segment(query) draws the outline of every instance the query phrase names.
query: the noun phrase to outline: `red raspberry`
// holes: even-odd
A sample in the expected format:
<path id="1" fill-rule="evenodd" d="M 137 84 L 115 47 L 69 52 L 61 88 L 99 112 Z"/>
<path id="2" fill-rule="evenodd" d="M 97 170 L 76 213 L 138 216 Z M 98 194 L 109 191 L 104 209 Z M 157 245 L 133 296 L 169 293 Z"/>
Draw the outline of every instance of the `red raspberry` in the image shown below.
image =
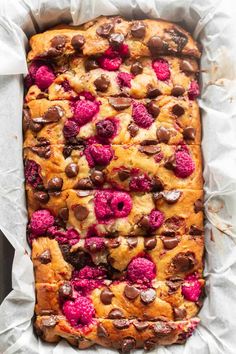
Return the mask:
<path id="1" fill-rule="evenodd" d="M 96 193 L 94 202 L 95 206 L 95 214 L 98 220 L 108 220 L 112 218 L 114 214 L 114 212 L 111 208 L 111 206 L 110 201 L 111 203 L 112 193 L 109 191 L 97 191 Z"/>
<path id="2" fill-rule="evenodd" d="M 164 153 L 162 151 L 158 153 L 159 154 L 154 155 L 154 158 L 155 162 L 159 163 L 164 157 Z"/>
<path id="3" fill-rule="evenodd" d="M 82 296 L 80 296 L 74 301 L 66 301 L 63 306 L 63 312 L 65 315 L 70 324 L 75 327 L 82 327 L 91 324 L 95 315 L 95 311 L 92 303 L 91 300 L 86 297 Z"/>
<path id="4" fill-rule="evenodd" d="M 194 100 L 196 98 L 200 95 L 200 89 L 198 83 L 196 81 L 192 81 L 190 84 L 189 90 L 188 92 L 188 96 L 190 100 Z"/>
<path id="5" fill-rule="evenodd" d="M 52 227 L 50 227 L 47 232 L 51 235 L 55 237 L 58 243 L 61 244 L 69 243 L 71 246 L 79 242 L 80 238 L 79 234 L 75 229 L 71 228 L 70 227 L 67 231 L 63 231 L 59 230 L 54 226 Z"/>
<path id="6" fill-rule="evenodd" d="M 143 174 L 137 176 L 133 176 L 129 184 L 130 190 L 138 192 L 138 191 L 143 192 L 149 192 L 151 189 L 152 184 L 150 179 L 147 175 Z"/>
<path id="7" fill-rule="evenodd" d="M 169 79 L 170 78 L 170 74 L 169 65 L 167 61 L 163 59 L 157 59 L 159 60 L 155 60 L 152 62 L 152 66 L 155 72 L 158 79 L 159 80 L 164 81 Z"/>
<path id="8" fill-rule="evenodd" d="M 42 90 L 44 90 L 48 88 L 53 82 L 55 78 L 55 76 L 52 70 L 49 66 L 45 65 L 43 65 L 36 71 L 35 78 L 35 84 Z"/>
<path id="9" fill-rule="evenodd" d="M 149 224 L 151 229 L 154 230 L 158 228 L 163 224 L 164 220 L 164 214 L 161 212 L 157 210 L 152 210 L 149 216 Z"/>
<path id="10" fill-rule="evenodd" d="M 183 285 L 182 286 L 182 293 L 185 299 L 191 301 L 195 302 L 198 301 L 201 294 L 201 285 L 196 275 L 190 275 L 186 277 Z"/>
<path id="11" fill-rule="evenodd" d="M 92 237 L 90 238 L 86 238 L 85 241 L 85 248 L 91 252 L 97 252 L 102 251 L 105 247 L 105 243 L 103 238 L 97 237 Z"/>
<path id="12" fill-rule="evenodd" d="M 40 175 L 41 169 L 40 167 L 35 161 L 31 160 L 26 160 L 25 167 L 25 175 L 26 183 L 30 184 L 33 188 L 37 188 L 39 185 L 43 185 L 43 183 L 42 179 Z"/>
<path id="13" fill-rule="evenodd" d="M 115 49 L 114 47 L 110 47 L 103 53 L 108 57 L 113 58 L 119 56 L 119 55 L 123 58 L 129 57 L 130 55 L 129 48 L 127 44 L 122 44 L 117 48 Z"/>
<path id="14" fill-rule="evenodd" d="M 96 123 L 96 128 L 98 137 L 108 139 L 114 137 L 115 134 L 116 136 L 117 128 L 116 124 L 114 120 L 114 119 L 107 118 L 105 119 L 100 121 Z"/>
<path id="15" fill-rule="evenodd" d="M 120 87 L 126 87 L 130 88 L 131 86 L 131 80 L 133 79 L 133 75 L 126 72 L 119 72 L 117 76 L 117 81 Z"/>
<path id="16" fill-rule="evenodd" d="M 61 85 L 66 93 L 67 92 L 68 92 L 72 90 L 72 89 L 68 80 L 66 78 L 61 84 Z"/>
<path id="17" fill-rule="evenodd" d="M 43 65 L 45 64 L 41 61 L 33 61 L 30 65 L 28 69 L 29 71 L 29 75 L 33 78 L 31 79 L 35 79 L 36 74 L 39 68 Z"/>
<path id="18" fill-rule="evenodd" d="M 127 279 L 134 283 L 144 284 L 148 285 L 155 277 L 156 272 L 155 269 L 155 264 L 151 261 L 147 259 L 142 257 L 137 257 L 139 258 L 134 258 L 129 264 L 127 270 Z"/>
<path id="19" fill-rule="evenodd" d="M 113 191 L 97 191 L 95 197 L 95 213 L 98 220 L 109 220 L 114 217 L 117 218 L 125 217 L 130 213 L 132 206 L 132 200 L 128 193 L 124 192 Z"/>
<path id="20" fill-rule="evenodd" d="M 146 108 L 143 104 L 136 102 L 133 103 L 132 116 L 134 120 L 134 121 L 139 127 L 147 129 L 148 128 L 151 126 L 154 120 L 153 118 L 148 112 Z"/>
<path id="21" fill-rule="evenodd" d="M 106 276 L 106 270 L 105 268 L 101 266 L 93 267 L 89 266 L 85 266 L 85 267 L 78 271 L 74 271 L 73 274 L 73 279 L 75 280 L 80 278 L 81 279 L 104 279 Z"/>
<path id="22" fill-rule="evenodd" d="M 102 56 L 98 58 L 98 62 L 100 67 L 105 70 L 110 71 L 114 71 L 118 70 L 120 66 L 122 63 L 122 58 L 119 56 L 113 57 L 115 58 L 108 57 L 104 55 L 102 55 Z"/>
<path id="23" fill-rule="evenodd" d="M 186 178 L 191 175 L 194 171 L 195 170 L 195 166 L 194 162 L 188 152 L 184 151 L 185 150 L 180 150 L 175 153 L 176 166 L 174 170 L 175 175 L 178 177 L 182 178 Z"/>
<path id="24" fill-rule="evenodd" d="M 64 127 L 63 128 L 63 134 L 66 139 L 76 136 L 79 132 L 80 129 L 76 122 L 71 119 L 68 119 L 65 123 Z"/>
<path id="25" fill-rule="evenodd" d="M 39 210 L 37 211 L 36 211 L 32 214 L 29 226 L 30 226 L 31 231 L 36 235 L 43 235 L 47 230 L 50 227 L 54 224 L 54 218 L 48 210 Z"/>
<path id="26" fill-rule="evenodd" d="M 75 102 L 74 107 L 74 113 L 73 120 L 80 126 L 87 124 L 88 122 L 92 120 L 93 117 L 97 114 L 99 110 L 99 106 L 98 102 L 87 100 L 83 99 L 85 100 L 79 100 Z"/>
<path id="27" fill-rule="evenodd" d="M 96 165 L 102 165 L 100 166 L 108 165 L 111 160 L 113 157 L 113 151 L 109 145 L 89 145 L 84 151 L 85 155 L 89 165 L 89 167 L 93 167 Z"/>
<path id="28" fill-rule="evenodd" d="M 111 201 L 111 207 L 114 212 L 114 216 L 117 218 L 125 217 L 128 216 L 132 208 L 132 200 L 129 194 L 125 192 L 114 192 Z"/>

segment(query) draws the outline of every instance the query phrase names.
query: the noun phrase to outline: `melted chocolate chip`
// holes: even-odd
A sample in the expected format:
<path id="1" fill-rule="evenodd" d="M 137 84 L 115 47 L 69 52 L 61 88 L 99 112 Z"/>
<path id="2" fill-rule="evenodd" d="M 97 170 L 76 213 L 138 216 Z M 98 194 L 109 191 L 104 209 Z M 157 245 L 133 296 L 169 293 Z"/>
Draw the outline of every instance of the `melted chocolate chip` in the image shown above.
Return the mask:
<path id="1" fill-rule="evenodd" d="M 48 159 L 49 157 L 50 159 L 51 151 L 50 145 L 46 145 L 48 146 L 37 146 L 31 147 L 31 150 L 35 153 L 42 158 Z"/>
<path id="2" fill-rule="evenodd" d="M 155 236 L 153 237 L 145 238 L 144 241 L 144 246 L 146 250 L 151 250 L 155 248 L 157 243 L 157 240 Z"/>
<path id="3" fill-rule="evenodd" d="M 110 305 L 112 303 L 112 299 L 114 295 L 113 294 L 111 290 L 107 288 L 106 288 L 104 289 L 103 289 L 100 295 L 100 299 L 103 304 L 106 305 Z M 117 318 L 122 318 L 120 317 L 114 317 Z"/>
<path id="4" fill-rule="evenodd" d="M 195 70 L 193 66 L 190 62 L 186 60 L 182 60 L 180 64 L 180 68 L 183 72 L 188 73 L 194 73 L 195 71 Z"/>
<path id="5" fill-rule="evenodd" d="M 120 319 L 124 318 L 124 316 L 123 312 L 119 309 L 115 309 L 117 308 L 113 309 L 109 312 L 108 317 L 110 319 Z"/>
<path id="6" fill-rule="evenodd" d="M 55 316 L 51 316 L 47 318 L 43 318 L 42 321 L 42 325 L 45 327 L 49 327 L 47 328 L 54 327 L 55 327 L 58 321 L 57 320 Z"/>
<path id="7" fill-rule="evenodd" d="M 49 201 L 49 196 L 47 192 L 41 191 L 37 191 L 39 192 L 34 192 L 34 196 L 40 203 L 45 204 Z"/>
<path id="8" fill-rule="evenodd" d="M 131 137 L 134 137 L 138 134 L 139 128 L 136 124 L 132 123 L 130 123 L 127 128 L 127 129 L 129 132 Z"/>
<path id="9" fill-rule="evenodd" d="M 58 292 L 59 290 L 59 296 L 63 299 L 67 299 L 71 297 L 73 292 L 71 284 L 68 282 L 66 282 L 60 286 Z"/>
<path id="10" fill-rule="evenodd" d="M 86 266 L 86 265 L 90 264 L 91 260 L 91 258 L 89 254 L 84 252 L 85 251 L 78 250 L 75 252 L 70 252 L 70 246 L 67 244 L 62 244 L 64 245 L 60 245 L 61 250 L 63 254 L 64 259 L 72 265 L 75 269 L 79 270 Z"/>
<path id="11" fill-rule="evenodd" d="M 183 283 L 183 279 L 179 277 L 173 277 L 169 278 L 166 282 L 166 284 L 169 288 L 168 293 L 171 294 L 175 293 L 179 288 L 182 284 Z"/>
<path id="12" fill-rule="evenodd" d="M 185 90 L 183 86 L 177 85 L 173 87 L 171 91 L 171 95 L 177 97 L 182 96 L 184 94 Z"/>
<path id="13" fill-rule="evenodd" d="M 130 176 L 130 171 L 125 169 L 118 171 L 118 176 L 121 181 L 123 181 L 127 180 Z"/>
<path id="14" fill-rule="evenodd" d="M 84 36 L 83 36 L 79 34 L 74 36 L 73 35 L 71 42 L 72 47 L 77 51 L 80 51 L 83 46 L 85 42 L 85 40 Z"/>
<path id="15" fill-rule="evenodd" d="M 63 179 L 58 177 L 55 177 L 51 178 L 48 182 L 48 187 L 47 187 L 50 192 L 54 192 L 61 191 L 63 184 Z"/>
<path id="16" fill-rule="evenodd" d="M 181 252 L 176 255 L 172 260 L 172 263 L 174 267 L 177 272 L 186 272 L 194 268 L 195 263 L 196 263 L 195 255 L 193 252 L 187 251 L 189 252 Z"/>
<path id="17" fill-rule="evenodd" d="M 185 111 L 183 107 L 178 104 L 175 104 L 172 108 L 172 113 L 178 117 L 179 117 L 184 114 Z"/>
<path id="18" fill-rule="evenodd" d="M 165 201 L 169 204 L 173 204 L 177 202 L 182 194 L 182 192 L 178 190 L 172 190 L 168 191 L 164 191 L 161 193 Z"/>
<path id="19" fill-rule="evenodd" d="M 110 105 L 116 109 L 118 111 L 123 110 L 129 107 L 130 107 L 131 103 L 131 99 L 127 97 L 109 97 L 108 100 Z"/>
<path id="20" fill-rule="evenodd" d="M 176 168 L 176 164 L 175 157 L 173 154 L 172 156 L 170 156 L 167 160 L 164 165 L 165 168 L 169 170 L 174 170 Z"/>
<path id="21" fill-rule="evenodd" d="M 85 206 L 81 205 L 77 204 L 79 205 L 74 206 L 73 211 L 75 216 L 78 221 L 82 221 L 86 219 L 87 218 L 89 214 L 89 210 Z"/>
<path id="22" fill-rule="evenodd" d="M 150 288 L 149 289 L 141 291 L 140 296 L 141 299 L 144 304 L 149 304 L 153 302 L 155 300 L 156 296 L 156 291 L 154 289 Z"/>
<path id="23" fill-rule="evenodd" d="M 93 188 L 93 184 L 90 178 L 83 178 L 81 179 L 75 184 L 74 189 L 83 189 L 81 190 L 91 189 Z"/>
<path id="24" fill-rule="evenodd" d="M 104 184 L 105 180 L 105 176 L 103 172 L 98 170 L 94 170 L 91 174 L 91 179 L 93 183 L 97 186 L 100 186 Z"/>
<path id="25" fill-rule="evenodd" d="M 125 287 L 124 291 L 124 295 L 130 300 L 133 300 L 138 297 L 138 296 L 140 292 L 136 287 L 132 286 L 131 286 L 127 284 Z"/>
<path id="26" fill-rule="evenodd" d="M 150 85 L 148 85 L 147 88 L 147 97 L 151 99 L 153 99 L 162 94 L 160 90 L 159 89 L 154 87 Z"/>
<path id="27" fill-rule="evenodd" d="M 151 37 L 147 44 L 150 51 L 152 55 L 159 54 L 163 49 L 164 44 L 162 39 L 158 36 L 155 36 Z"/>
<path id="28" fill-rule="evenodd" d="M 154 155 L 160 152 L 160 147 L 156 145 L 150 145 L 146 146 L 140 146 L 138 150 L 142 153 L 144 153 L 148 155 Z"/>
<path id="29" fill-rule="evenodd" d="M 65 172 L 68 178 L 71 178 L 76 177 L 79 171 L 79 169 L 78 165 L 74 163 L 71 163 L 67 165 L 65 169 Z"/>
<path id="30" fill-rule="evenodd" d="M 127 239 L 127 243 L 129 248 L 132 249 L 136 247 L 138 243 L 138 241 L 137 237 L 128 237 Z"/>
<path id="31" fill-rule="evenodd" d="M 152 191 L 155 192 L 158 192 L 163 190 L 164 189 L 164 185 L 162 181 L 161 182 L 160 178 L 156 177 L 154 177 L 152 181 Z M 155 199 L 155 193 L 153 194 L 153 198 Z"/>
<path id="32" fill-rule="evenodd" d="M 157 128 L 156 134 L 157 136 L 158 141 L 161 143 L 168 143 L 170 138 L 170 134 L 169 130 L 164 127 L 160 126 L 162 127 Z"/>
<path id="33" fill-rule="evenodd" d="M 186 127 L 183 131 L 183 135 L 184 139 L 189 140 L 194 140 L 195 138 L 196 130 L 192 127 L 188 126 L 190 127 Z"/>
<path id="34" fill-rule="evenodd" d="M 152 118 L 156 118 L 159 115 L 160 111 L 160 109 L 157 102 L 152 100 L 152 101 L 149 102 L 146 107 L 147 107 L 148 112 L 154 117 Z"/>
<path id="35" fill-rule="evenodd" d="M 149 217 L 150 216 L 146 215 L 142 217 L 138 224 L 142 229 L 149 229 L 150 226 L 149 221 Z"/>
<path id="36" fill-rule="evenodd" d="M 64 207 L 64 208 L 59 209 L 58 214 L 59 217 L 65 222 L 67 222 L 69 217 L 69 212 L 68 208 Z"/>
<path id="37" fill-rule="evenodd" d="M 143 67 L 141 63 L 137 61 L 138 62 L 134 62 L 131 66 L 130 70 L 132 74 L 136 76 L 137 75 L 141 74 L 143 71 Z"/>
<path id="38" fill-rule="evenodd" d="M 162 239 L 164 247 L 169 250 L 174 248 L 178 245 L 179 241 L 180 240 L 176 237 L 163 237 Z"/>
<path id="39" fill-rule="evenodd" d="M 101 76 L 97 78 L 94 82 L 94 84 L 97 90 L 102 92 L 106 92 L 108 88 L 110 85 L 110 81 L 108 76 L 103 74 Z"/>
<path id="40" fill-rule="evenodd" d="M 175 308 L 173 309 L 174 319 L 176 321 L 180 321 L 184 319 L 185 318 L 186 318 L 187 313 L 185 309 L 183 308 L 184 309 L 179 308 Z"/>
<path id="41" fill-rule="evenodd" d="M 66 43 L 66 36 L 60 35 L 56 35 L 58 36 L 53 37 L 50 42 L 52 47 L 58 49 L 56 50 L 60 50 L 64 48 Z"/>
<path id="42" fill-rule="evenodd" d="M 154 350 L 156 345 L 155 338 L 150 338 L 145 341 L 144 342 L 144 348 L 147 352 L 148 351 Z"/>
<path id="43" fill-rule="evenodd" d="M 129 327 L 130 323 L 128 319 L 115 319 L 113 322 L 113 324 L 116 328 L 120 330 L 125 329 Z"/>
<path id="44" fill-rule="evenodd" d="M 41 253 L 39 257 L 39 261 L 43 264 L 47 264 L 51 262 L 51 254 L 50 249 L 45 250 L 43 253 Z"/>
<path id="45" fill-rule="evenodd" d="M 203 211 L 203 201 L 201 199 L 197 199 L 194 204 L 194 212 L 197 213 L 201 211 Z"/>
<path id="46" fill-rule="evenodd" d="M 115 239 L 110 239 L 108 243 L 110 248 L 116 248 L 120 246 L 121 242 L 118 238 L 113 238 Z"/>
<path id="47" fill-rule="evenodd" d="M 140 142 L 141 147 L 142 146 L 157 145 L 158 144 L 157 140 L 145 139 L 147 140 L 143 140 L 142 142 Z"/>
<path id="48" fill-rule="evenodd" d="M 27 129 L 28 129 L 30 124 L 31 118 L 30 110 L 28 108 L 24 108 L 23 111 L 23 132 L 25 133 Z"/>
<path id="49" fill-rule="evenodd" d="M 108 337 L 108 333 L 104 326 L 100 323 L 97 325 L 97 333 L 98 337 L 100 337 L 104 338 Z"/>
<path id="50" fill-rule="evenodd" d="M 122 44 L 123 44 L 124 40 L 124 35 L 121 33 L 112 33 L 109 37 L 109 42 L 111 46 L 117 48 Z"/>
<path id="51" fill-rule="evenodd" d="M 43 125 L 39 123 L 34 122 L 33 119 L 29 122 L 29 129 L 34 132 L 36 133 L 40 131 L 43 127 Z"/>
<path id="52" fill-rule="evenodd" d="M 173 332 L 173 328 L 167 323 L 161 322 L 157 322 L 157 323 L 153 325 L 153 330 L 155 334 L 157 337 L 161 337 L 169 335 Z"/>
<path id="53" fill-rule="evenodd" d="M 144 37 L 146 32 L 146 28 L 143 22 L 141 21 L 137 21 L 133 23 L 131 27 L 131 33 L 134 38 L 142 38 Z"/>
<path id="54" fill-rule="evenodd" d="M 191 225 L 189 232 L 189 234 L 195 236 L 199 236 L 203 234 L 203 230 L 201 229 L 195 225 Z"/>
<path id="55" fill-rule="evenodd" d="M 92 58 L 89 58 L 86 60 L 84 66 L 85 64 L 85 69 L 87 72 L 95 69 L 99 68 L 99 66 L 96 60 L 97 59 L 90 57 Z"/>
<path id="56" fill-rule="evenodd" d="M 49 107 L 47 111 L 44 113 L 43 117 L 39 117 L 33 118 L 33 120 L 35 123 L 44 124 L 57 122 L 62 118 L 64 114 L 64 110 L 59 106 L 56 105 L 56 106 Z"/>
<path id="57" fill-rule="evenodd" d="M 150 325 L 146 322 L 137 320 L 134 320 L 133 323 L 134 327 L 139 331 L 142 331 L 148 328 L 149 326 Z"/>
<path id="58" fill-rule="evenodd" d="M 124 338 L 121 344 L 121 353 L 125 354 L 129 354 L 131 350 L 135 349 L 136 345 L 136 340 L 134 338 L 130 337 L 125 337 L 127 338 Z"/>
<path id="59" fill-rule="evenodd" d="M 102 37 L 105 38 L 109 37 L 109 36 L 113 30 L 114 29 L 114 25 L 111 21 L 110 23 L 106 23 L 98 27 L 96 31 L 97 34 Z"/>
<path id="60" fill-rule="evenodd" d="M 170 232 L 169 231 L 177 231 L 182 227 L 185 225 L 185 219 L 182 217 L 177 216 L 173 216 L 165 220 L 164 224 L 165 226 L 168 230 L 168 233 Z M 167 236 L 171 236 L 172 234 L 168 234 L 169 235 Z"/>
<path id="61" fill-rule="evenodd" d="M 177 28 L 173 28 L 173 29 L 169 31 L 170 35 L 171 35 L 172 39 L 177 45 L 177 51 L 180 52 L 182 51 L 186 44 L 187 44 L 188 40 L 187 36 L 182 32 L 180 32 Z"/>

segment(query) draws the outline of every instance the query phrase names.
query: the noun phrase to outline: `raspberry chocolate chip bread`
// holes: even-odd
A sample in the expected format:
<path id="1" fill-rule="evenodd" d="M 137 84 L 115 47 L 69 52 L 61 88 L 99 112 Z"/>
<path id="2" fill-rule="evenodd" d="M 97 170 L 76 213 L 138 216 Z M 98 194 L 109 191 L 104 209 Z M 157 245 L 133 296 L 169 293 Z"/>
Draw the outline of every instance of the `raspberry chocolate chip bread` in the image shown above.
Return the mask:
<path id="1" fill-rule="evenodd" d="M 201 127 L 199 110 L 196 99 L 199 95 L 198 74 L 199 47 L 189 34 L 177 25 L 161 20 L 128 21 L 120 17 L 101 17 L 78 27 L 61 25 L 32 37 L 30 41 L 31 50 L 28 55 L 29 72 L 25 79 L 25 97 L 23 117 L 25 177 L 29 219 L 27 235 L 32 251 L 36 285 L 35 328 L 38 335 L 47 342 L 57 342 L 62 338 L 81 349 L 97 344 L 128 354 L 136 348 L 151 350 L 156 346 L 184 343 L 200 322 L 197 317 L 204 295 L 203 262 L 204 242 L 201 143 Z"/>

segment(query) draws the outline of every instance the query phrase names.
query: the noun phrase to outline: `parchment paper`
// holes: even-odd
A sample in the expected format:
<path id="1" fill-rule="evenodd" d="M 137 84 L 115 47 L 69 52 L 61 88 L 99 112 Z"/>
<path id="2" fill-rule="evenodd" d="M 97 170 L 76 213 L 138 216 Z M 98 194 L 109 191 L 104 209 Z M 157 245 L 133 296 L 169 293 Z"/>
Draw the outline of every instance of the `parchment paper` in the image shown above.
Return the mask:
<path id="1" fill-rule="evenodd" d="M 206 225 L 206 247 L 205 270 L 207 298 L 200 313 L 201 324 L 186 344 L 167 347 L 160 347 L 153 352 L 160 354 L 235 354 L 236 350 L 236 179 L 236 28 L 236 8 L 233 0 L 214 1 L 205 0 L 76 0 L 0 0 L 0 85 L 0 101 L 1 105 L 0 118 L 1 131 L 0 142 L 0 228 L 16 250 L 12 274 L 13 290 L 0 307 L 0 354 L 7 354 L 71 354 L 79 352 L 64 341 L 56 345 L 45 344 L 35 337 L 31 321 L 34 311 L 34 280 L 32 263 L 30 259 L 30 251 L 25 238 L 27 218 L 25 205 L 22 152 L 21 114 L 23 97 L 22 74 L 27 72 L 26 60 L 27 40 L 32 34 L 62 22 L 80 24 L 101 15 L 121 15 L 133 18 L 147 17 L 154 18 L 160 17 L 171 21 L 182 22 L 203 45 L 203 53 L 201 62 L 202 76 L 202 95 L 199 103 L 202 109 L 202 118 L 203 136 L 202 147 L 204 162 Z M 113 353 L 113 351 L 94 347 L 83 352 L 90 353 Z"/>

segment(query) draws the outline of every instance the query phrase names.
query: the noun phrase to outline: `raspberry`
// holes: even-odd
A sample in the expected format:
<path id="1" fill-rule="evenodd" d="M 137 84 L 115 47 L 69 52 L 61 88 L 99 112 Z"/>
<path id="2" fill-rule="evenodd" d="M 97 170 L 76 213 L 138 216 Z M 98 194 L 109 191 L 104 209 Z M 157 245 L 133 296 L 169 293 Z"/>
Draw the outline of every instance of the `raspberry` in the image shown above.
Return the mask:
<path id="1" fill-rule="evenodd" d="M 111 207 L 114 212 L 114 216 L 117 218 L 125 217 L 128 216 L 132 208 L 132 200 L 128 193 L 124 192 L 114 192 L 113 196 L 111 200 Z"/>
<path id="2" fill-rule="evenodd" d="M 170 73 L 169 66 L 167 61 L 163 59 L 157 59 L 159 60 L 155 60 L 152 62 L 152 66 L 155 72 L 158 79 L 159 80 L 164 81 L 169 79 L 170 77 Z"/>
<path id="3" fill-rule="evenodd" d="M 40 175 L 41 168 L 40 167 L 35 161 L 31 160 L 26 160 L 25 167 L 25 176 L 26 182 L 32 186 L 33 188 L 37 188 L 39 185 L 43 185 L 43 183 L 42 179 Z"/>
<path id="4" fill-rule="evenodd" d="M 147 129 L 148 128 L 151 126 L 154 120 L 153 118 L 148 112 L 146 108 L 143 104 L 135 102 L 133 104 L 132 116 L 134 120 L 134 121 L 139 127 Z"/>
<path id="5" fill-rule="evenodd" d="M 73 279 L 75 279 L 75 280 L 80 278 L 81 279 L 104 279 L 106 276 L 106 270 L 105 268 L 101 266 L 93 267 L 89 266 L 85 266 L 85 267 L 78 271 L 74 271 L 73 274 Z"/>
<path id="6" fill-rule="evenodd" d="M 58 230 L 55 226 L 52 227 L 48 229 L 48 233 L 56 238 L 57 242 L 60 244 L 64 244 L 69 243 L 71 246 L 79 242 L 80 238 L 79 234 L 75 229 L 71 228 L 65 231 Z"/>
<path id="7" fill-rule="evenodd" d="M 197 275 L 190 275 L 186 277 L 183 285 L 182 286 L 182 293 L 185 299 L 191 301 L 195 302 L 198 301 L 201 293 L 201 285 L 196 276 Z"/>
<path id="8" fill-rule="evenodd" d="M 80 129 L 76 122 L 71 119 L 68 119 L 65 123 L 64 127 L 63 128 L 63 134 L 66 139 L 76 136 L 79 132 L 79 128 Z"/>
<path id="9" fill-rule="evenodd" d="M 185 150 L 180 150 L 175 153 L 176 166 L 174 170 L 175 175 L 178 177 L 182 178 L 186 178 L 192 174 L 195 169 L 195 165 L 194 162 L 188 152 L 184 151 Z"/>
<path id="10" fill-rule="evenodd" d="M 61 85 L 66 93 L 67 92 L 68 92 L 72 90 L 72 89 L 68 80 L 66 78 L 61 84 Z"/>
<path id="11" fill-rule="evenodd" d="M 51 227 L 54 223 L 54 218 L 49 211 L 44 209 L 45 210 L 39 210 L 34 212 L 31 217 L 30 224 L 31 225 L 29 225 L 32 232 L 36 235 L 41 235 L 45 233 L 49 227 Z"/>
<path id="12" fill-rule="evenodd" d="M 45 65 L 43 65 L 39 67 L 40 68 L 36 71 L 35 78 L 35 84 L 42 90 L 44 90 L 48 88 L 53 82 L 55 78 L 55 76 L 52 70 L 49 66 Z"/>
<path id="13" fill-rule="evenodd" d="M 89 145 L 84 151 L 86 158 L 90 167 L 94 167 L 96 165 L 100 165 L 105 166 L 103 165 L 108 165 L 111 160 L 113 156 L 113 152 L 110 146 L 106 145 L 102 146 L 103 145 Z"/>
<path id="14" fill-rule="evenodd" d="M 66 301 L 63 306 L 63 312 L 68 320 L 72 326 L 76 327 L 80 327 L 88 325 L 92 323 L 93 318 L 95 315 L 95 311 L 92 303 L 91 300 L 86 297 L 82 296 L 80 296 L 74 301 Z"/>
<path id="15" fill-rule="evenodd" d="M 134 283 L 138 283 L 142 284 L 142 283 L 146 284 L 150 284 L 151 280 L 155 279 L 155 264 L 151 261 L 147 259 L 142 257 L 137 257 L 139 258 L 134 258 L 129 264 L 127 270 L 127 279 Z"/>
<path id="16" fill-rule="evenodd" d="M 99 109 L 99 105 L 97 102 L 89 101 L 91 100 L 87 100 L 83 99 L 85 100 L 79 100 L 75 102 L 74 113 L 73 120 L 80 126 L 87 124 L 90 120 L 91 121 L 94 116 L 98 113 Z"/>
<path id="17" fill-rule="evenodd" d="M 113 58 L 119 55 L 123 58 L 131 56 L 130 55 L 129 48 L 127 44 L 121 44 L 118 48 L 114 49 L 113 47 L 109 47 L 104 53 L 107 57 L 109 57 Z"/>
<path id="18" fill-rule="evenodd" d="M 117 130 L 116 124 L 114 120 L 108 118 L 103 120 L 102 120 L 96 123 L 96 125 L 97 135 L 101 138 L 107 138 L 105 139 L 111 138 L 116 134 Z"/>
<path id="19" fill-rule="evenodd" d="M 102 55 L 102 56 L 98 58 L 98 62 L 100 67 L 105 70 L 110 71 L 114 71 L 118 70 L 120 66 L 122 63 L 122 58 L 119 56 L 113 57 L 115 58 L 107 57 L 106 55 Z"/>
<path id="20" fill-rule="evenodd" d="M 129 87 L 130 89 L 131 85 L 131 80 L 133 79 L 133 75 L 126 72 L 119 72 L 117 76 L 117 81 L 120 87 Z"/>
<path id="21" fill-rule="evenodd" d="M 41 61 L 34 61 L 30 64 L 29 69 L 29 74 L 32 78 L 34 80 L 36 76 L 36 74 L 39 68 L 43 65 L 45 64 Z"/>
<path id="22" fill-rule="evenodd" d="M 108 220 L 113 217 L 114 213 L 112 209 L 111 208 L 110 201 L 111 203 L 112 193 L 109 191 L 97 191 L 95 197 L 95 202 L 94 200 L 95 206 L 95 214 L 98 220 Z"/>
<path id="23" fill-rule="evenodd" d="M 93 290 L 103 285 L 103 281 L 102 280 L 98 280 L 88 279 L 90 280 L 84 279 L 79 279 L 72 282 L 74 287 L 79 293 L 80 295 L 85 296 L 89 295 L 91 292 Z"/>
<path id="24" fill-rule="evenodd" d="M 85 248 L 91 252 L 98 252 L 104 249 L 105 247 L 105 243 L 103 238 L 97 237 L 92 237 L 90 238 L 86 238 L 85 241 Z"/>
<path id="25" fill-rule="evenodd" d="M 164 220 L 164 214 L 161 212 L 157 210 L 152 210 L 149 216 L 149 224 L 151 229 L 154 230 L 158 228 L 163 224 Z"/>
<path id="26" fill-rule="evenodd" d="M 78 94 L 79 98 L 83 97 L 86 99 L 84 100 L 95 101 L 95 96 L 94 96 L 88 91 L 83 91 Z"/>
<path id="27" fill-rule="evenodd" d="M 190 100 L 194 100 L 196 98 L 200 95 L 200 89 L 198 83 L 196 81 L 192 81 L 190 84 L 189 90 L 188 92 L 188 96 Z"/>
<path id="28" fill-rule="evenodd" d="M 130 180 L 129 186 L 131 191 L 136 191 L 147 192 L 151 190 L 151 188 L 152 184 L 150 179 L 147 175 L 143 174 L 140 175 L 132 177 L 131 182 Z"/>
<path id="29" fill-rule="evenodd" d="M 164 153 L 162 151 L 158 153 L 159 154 L 154 155 L 154 158 L 155 162 L 159 163 L 164 157 Z"/>

